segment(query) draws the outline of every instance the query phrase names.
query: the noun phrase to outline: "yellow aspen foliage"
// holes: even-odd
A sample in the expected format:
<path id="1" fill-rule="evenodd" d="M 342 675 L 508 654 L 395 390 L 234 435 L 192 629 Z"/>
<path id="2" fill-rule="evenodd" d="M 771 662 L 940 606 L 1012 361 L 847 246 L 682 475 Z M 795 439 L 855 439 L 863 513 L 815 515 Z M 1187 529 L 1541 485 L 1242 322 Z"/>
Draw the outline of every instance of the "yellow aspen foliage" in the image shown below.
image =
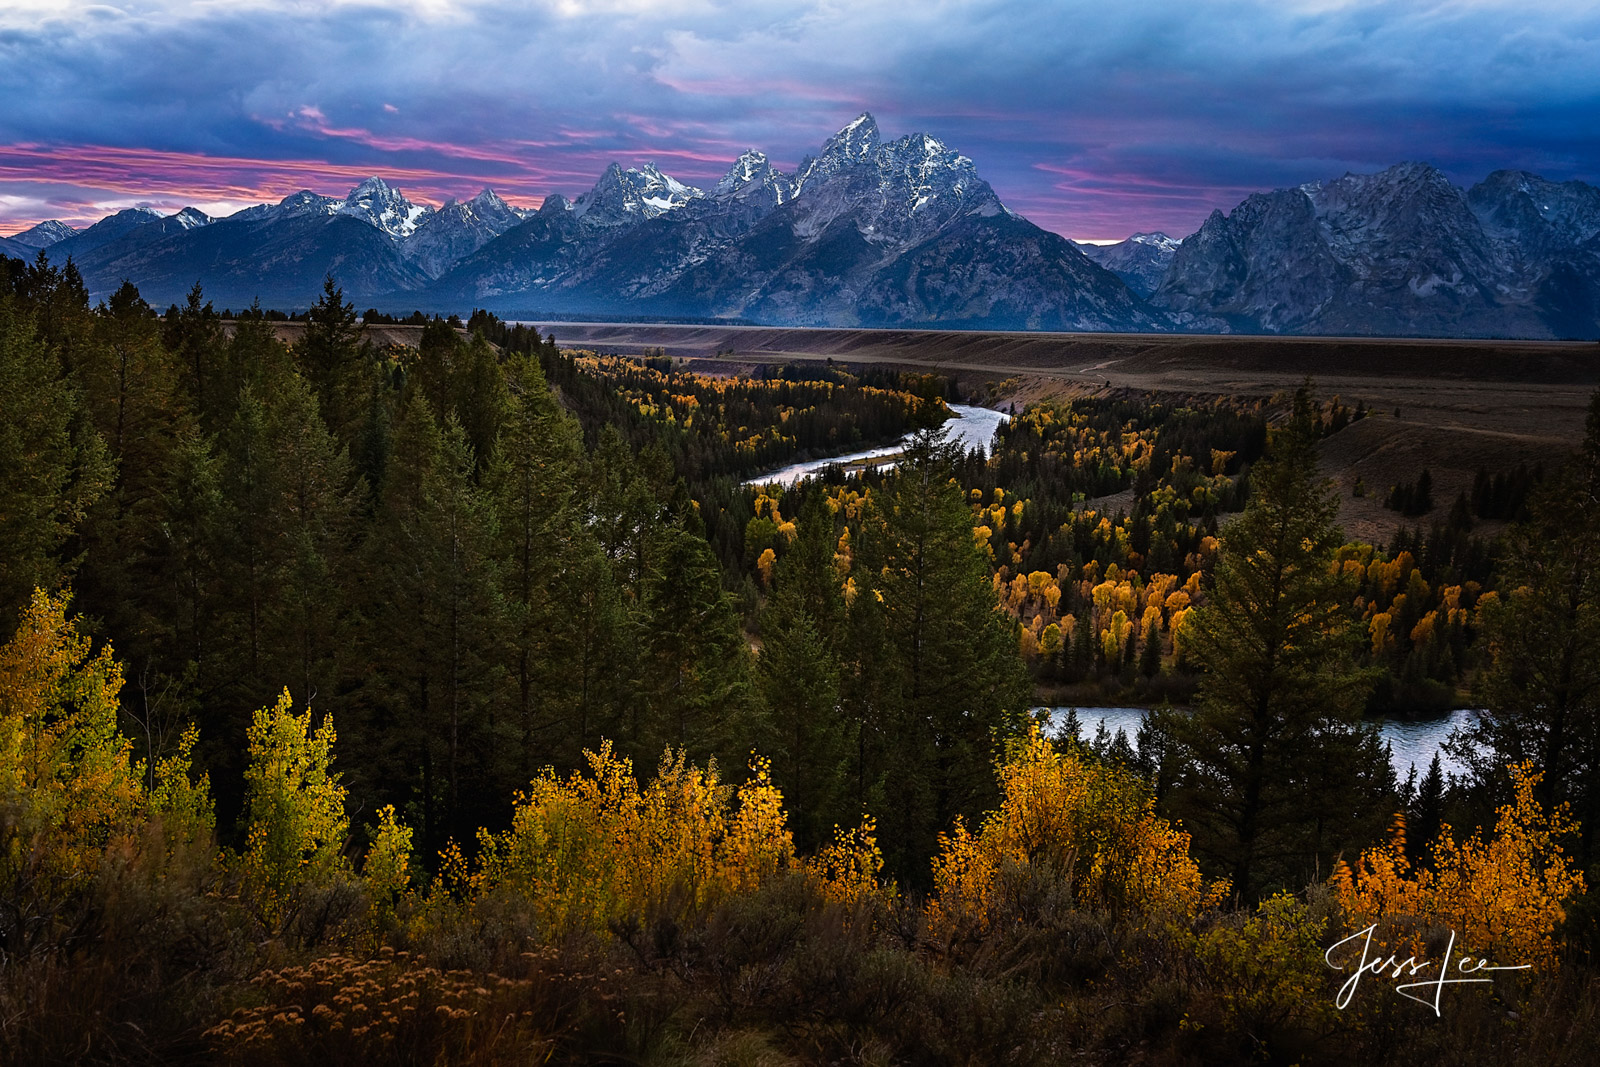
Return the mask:
<path id="1" fill-rule="evenodd" d="M 1062 643 L 1062 628 L 1060 624 L 1053 622 L 1043 628 L 1039 642 L 1041 651 L 1045 657 L 1055 657 L 1060 650 Z"/>
<path id="2" fill-rule="evenodd" d="M 807 865 L 807 869 L 816 880 L 825 899 L 853 910 L 873 901 L 885 905 L 892 902 L 898 891 L 893 881 L 880 881 L 884 860 L 875 835 L 875 822 L 869 815 L 858 828 L 849 831 L 836 826 L 834 840 L 820 851 Z"/>
<path id="3" fill-rule="evenodd" d="M 1153 797 L 1138 777 L 1116 768 L 1086 761 L 1075 752 L 1059 753 L 1035 726 L 1026 740 L 1017 744 L 999 771 L 1004 801 L 974 835 L 959 819 L 951 832 L 940 837 L 940 851 L 932 862 L 936 894 L 926 908 L 931 933 L 947 941 L 965 931 L 981 934 L 1004 914 L 1006 878 L 1029 868 L 1044 876 L 1065 879 L 1077 907 L 1194 918 L 1202 909 L 1214 907 L 1228 889 L 1224 881 L 1207 888 L 1189 852 L 1189 836 L 1155 814 Z"/>
<path id="4" fill-rule="evenodd" d="M 1382 656 L 1393 643 L 1393 639 L 1389 632 L 1392 616 L 1387 612 L 1380 612 L 1373 615 L 1369 623 L 1369 630 L 1373 656 Z"/>
<path id="5" fill-rule="evenodd" d="M 1385 951 L 1420 954 L 1429 927 L 1442 925 L 1456 931 L 1462 951 L 1491 958 L 1494 963 L 1554 969 L 1556 962 L 1555 929 L 1565 916 L 1563 901 L 1585 890 L 1584 880 L 1558 842 L 1576 829 L 1564 804 L 1547 813 L 1533 795 L 1541 776 L 1532 772 L 1529 762 L 1509 766 L 1515 800 L 1499 808 L 1493 834 L 1455 841 L 1447 825 L 1430 847 L 1434 869 L 1413 869 L 1405 857 L 1404 820 L 1398 822 L 1390 843 L 1364 852 L 1354 871 L 1341 862 L 1330 881 L 1352 931 L 1379 924 L 1373 941 L 1387 945 Z"/>
<path id="6" fill-rule="evenodd" d="M 1118 609 L 1101 635 L 1102 651 L 1108 663 L 1114 664 L 1120 661 L 1132 632 L 1132 623 L 1123 610 Z"/>
<path id="7" fill-rule="evenodd" d="M 770 547 L 763 550 L 758 558 L 756 565 L 763 585 L 770 585 L 776 561 L 775 551 Z"/>
<path id="8" fill-rule="evenodd" d="M 575 773 L 564 781 L 547 769 L 517 800 L 511 828 L 503 834 L 480 833 L 481 866 L 472 883 L 476 893 L 502 892 L 516 895 L 532 909 L 542 927 L 554 934 L 585 929 L 604 935 L 612 922 L 670 909 L 684 915 L 739 892 L 750 891 L 793 863 L 793 845 L 779 791 L 772 785 L 767 763 L 758 759 L 751 765 L 752 779 L 736 789 L 721 783 L 713 760 L 703 770 L 687 763 L 684 753 L 667 750 L 650 785 L 640 788 L 629 760 L 615 756 L 609 741 L 597 753 L 586 752 L 591 774 Z"/>
<path id="9" fill-rule="evenodd" d="M 13 638 L 0 651 L 0 850 L 0 874 L 10 877 L 33 865 L 35 876 L 60 886 L 74 884 L 94 875 L 108 846 L 134 832 L 143 799 L 140 769 L 130 761 L 128 741 L 117 731 L 116 716 L 123 675 L 108 646 L 91 657 L 89 640 L 65 617 L 69 598 L 36 590 Z"/>
<path id="10" fill-rule="evenodd" d="M 407 893 L 410 883 L 410 861 L 413 844 L 413 831 L 399 820 L 393 805 L 387 805 L 377 811 L 377 825 L 373 832 L 371 845 L 364 860 L 361 875 L 367 891 L 371 912 L 375 922 L 392 917 L 396 902 Z"/>
<path id="11" fill-rule="evenodd" d="M 1147 633 L 1152 625 L 1159 629 L 1162 622 L 1162 613 L 1160 608 L 1156 603 L 1151 603 L 1145 608 L 1140 625 L 1140 633 Z"/>
<path id="12" fill-rule="evenodd" d="M 241 860 L 245 883 L 256 895 L 261 915 L 269 926 L 284 916 L 295 891 L 305 886 L 326 884 L 346 868 L 342 853 L 349 826 L 344 807 L 346 792 L 330 769 L 336 732 L 330 715 L 313 730 L 311 709 L 295 715 L 287 688 L 273 707 L 257 710 L 247 731 L 248 762 L 245 774 L 246 800 L 246 848 Z"/>
<path id="13" fill-rule="evenodd" d="M 209 846 L 214 835 L 215 825 L 214 805 L 209 793 L 209 775 L 202 773 L 198 780 L 191 780 L 192 751 L 198 739 L 198 729 L 192 724 L 184 730 L 174 754 L 157 760 L 149 802 L 150 813 L 159 819 L 169 856 L 185 845 Z"/>

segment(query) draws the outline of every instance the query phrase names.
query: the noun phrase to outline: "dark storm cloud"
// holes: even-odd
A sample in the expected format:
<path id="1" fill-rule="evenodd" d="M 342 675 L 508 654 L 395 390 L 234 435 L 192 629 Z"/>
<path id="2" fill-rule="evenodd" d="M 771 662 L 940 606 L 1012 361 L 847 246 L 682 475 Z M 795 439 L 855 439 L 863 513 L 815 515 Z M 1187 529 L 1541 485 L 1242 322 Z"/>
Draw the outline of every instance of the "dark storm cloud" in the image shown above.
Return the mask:
<path id="1" fill-rule="evenodd" d="M 425 200 L 472 193 L 485 184 L 530 203 L 549 192 L 580 193 L 612 158 L 630 164 L 652 159 L 684 180 L 709 184 L 742 148 L 758 147 L 790 166 L 863 108 L 873 110 L 888 135 L 927 130 L 971 157 L 1008 204 L 1043 224 L 1078 237 L 1117 237 L 1137 228 L 1189 233 L 1213 206 L 1227 209 L 1249 192 L 1422 158 L 1466 184 L 1499 167 L 1523 167 L 1556 178 L 1600 179 L 1600 144 L 1593 117 L 1600 105 L 1600 14 L 1594 4 L 1290 2 L 1164 3 L 777 3 L 715 0 L 518 3 L 132 3 L 117 8 L 15 0 L 0 11 L 0 233 L 72 205 L 79 216 L 143 199 L 175 207 L 192 199 L 219 209 L 308 187 L 339 192 L 365 172 L 383 173 Z"/>

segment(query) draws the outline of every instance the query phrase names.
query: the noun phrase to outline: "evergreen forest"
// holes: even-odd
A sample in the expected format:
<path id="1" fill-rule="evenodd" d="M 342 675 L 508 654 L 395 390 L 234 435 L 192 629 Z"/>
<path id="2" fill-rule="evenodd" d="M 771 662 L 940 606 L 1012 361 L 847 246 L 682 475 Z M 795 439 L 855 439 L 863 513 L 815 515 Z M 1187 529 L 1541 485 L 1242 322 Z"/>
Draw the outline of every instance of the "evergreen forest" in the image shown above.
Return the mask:
<path id="1" fill-rule="evenodd" d="M 74 266 L 0 259 L 0 1062 L 21 1063 L 1148 1064 L 1582 1061 L 1600 1035 L 1600 561 L 1600 392 L 1582 446 L 1533 470 L 1482 471 L 1470 495 L 1437 500 L 1427 470 L 1382 497 L 1405 521 L 1387 546 L 1347 542 L 1318 443 L 1372 413 L 1305 389 L 1269 399 L 1093 394 L 1031 403 L 1001 428 L 991 454 L 963 453 L 940 436 L 960 387 L 939 374 L 831 364 L 695 369 L 671 358 L 574 351 L 490 314 L 409 319 L 416 345 L 377 344 L 333 278 L 298 322 L 257 307 L 224 317 L 196 286 L 183 305 L 152 309 L 130 283 L 94 307 Z M 1465 773 L 1394 768 L 1374 715 L 1484 708 L 1447 746 Z M 1121 701 L 1154 708 L 1136 739 L 1053 729 L 1040 705 Z M 785 490 L 762 473 L 906 439 L 892 469 L 825 473 Z M 1453 951 L 1502 970 L 1412 996 Z"/>

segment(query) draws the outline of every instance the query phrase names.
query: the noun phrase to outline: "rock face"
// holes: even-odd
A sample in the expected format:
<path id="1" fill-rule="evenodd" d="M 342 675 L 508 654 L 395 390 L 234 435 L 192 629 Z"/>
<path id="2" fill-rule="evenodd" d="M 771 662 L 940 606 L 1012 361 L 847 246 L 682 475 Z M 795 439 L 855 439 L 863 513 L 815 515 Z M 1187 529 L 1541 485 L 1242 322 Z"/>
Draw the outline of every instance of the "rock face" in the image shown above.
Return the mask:
<path id="1" fill-rule="evenodd" d="M 63 265 L 68 257 L 81 261 L 87 253 L 125 237 L 137 228 L 161 221 L 162 217 L 157 211 L 144 207 L 121 210 L 59 242 L 48 247 L 48 258 L 57 265 Z"/>
<path id="2" fill-rule="evenodd" d="M 1114 276 L 1087 260 L 1073 244 L 1009 212 L 967 158 L 922 133 L 885 143 L 871 114 L 864 114 L 832 137 L 791 176 L 777 172 L 761 152 L 746 151 L 708 194 L 683 186 L 652 168 L 625 172 L 615 165 L 569 210 L 546 210 L 465 258 L 424 294 L 440 305 L 470 304 L 505 311 L 747 318 L 768 323 L 802 325 L 936 325 L 1035 329 L 1160 330 L 1165 322 Z"/>
<path id="3" fill-rule="evenodd" d="M 1217 211 L 1177 251 L 1151 302 L 1182 322 L 1215 318 L 1238 330 L 1283 333 L 1448 336 L 1595 336 L 1600 329 L 1600 280 L 1594 235 L 1600 230 L 1600 190 L 1575 182 L 1558 186 L 1527 175 L 1499 172 L 1465 193 L 1428 165 L 1408 163 L 1371 175 L 1348 175 L 1337 180 L 1251 196 L 1226 216 Z"/>
<path id="4" fill-rule="evenodd" d="M 402 244 L 404 255 L 430 277 L 436 277 L 463 258 L 523 221 L 525 215 L 506 203 L 489 189 L 466 201 L 450 200 L 437 211 L 425 217 Z"/>
<path id="5" fill-rule="evenodd" d="M 422 222 L 432 214 L 432 207 L 412 205 L 399 191 L 380 178 L 370 177 L 352 189 L 343 203 L 332 208 L 333 213 L 360 218 L 391 237 L 402 239 L 411 236 Z"/>
<path id="6" fill-rule="evenodd" d="M 263 211 L 251 209 L 198 228 L 180 228 L 151 240 L 128 241 L 104 247 L 96 255 L 84 257 L 82 271 L 93 298 L 114 290 L 124 278 L 134 281 L 153 307 L 181 301 L 198 280 L 207 298 L 220 307 L 242 308 L 258 298 L 264 307 L 303 308 L 316 299 L 324 277 L 332 272 L 353 301 L 368 302 L 377 294 L 421 287 L 428 277 L 403 257 L 397 241 L 365 220 L 345 213 L 329 213 L 301 193 Z M 171 219 L 142 229 L 154 230 Z"/>
<path id="7" fill-rule="evenodd" d="M 1116 274 L 1132 290 L 1142 298 L 1148 298 L 1160 285 L 1182 241 L 1160 232 L 1134 234 L 1124 241 L 1108 245 L 1078 244 L 1088 258 Z"/>
<path id="8" fill-rule="evenodd" d="M 57 220 L 48 220 L 19 233 L 13 235 L 8 239 L 15 245 L 35 249 L 43 249 L 75 235 L 80 231 Z"/>
<path id="9" fill-rule="evenodd" d="M 863 113 L 788 174 L 751 148 L 708 191 L 686 185 L 651 164 L 626 169 L 614 163 L 575 201 L 551 194 L 537 212 L 518 211 L 490 191 L 434 209 L 415 205 L 384 180 L 370 177 L 341 198 L 303 191 L 216 221 L 191 208 L 165 218 L 143 207 L 119 212 L 79 232 L 52 221 L 0 242 L 0 253 L 75 260 L 95 300 L 132 279 L 156 307 L 182 299 L 197 279 L 218 306 L 306 307 L 331 272 L 353 301 L 389 310 L 465 311 L 480 306 L 505 314 L 747 319 L 776 325 L 889 326 L 1092 331 L 1182 330 L 1325 334 L 1592 338 L 1600 335 L 1600 190 L 1581 182 L 1554 183 L 1524 172 L 1500 170 L 1466 192 L 1424 163 L 1253 195 L 1182 240 L 1143 232 L 1111 246 L 1079 246 L 1010 212 L 967 158 L 928 134 L 886 140 L 871 115 Z"/>

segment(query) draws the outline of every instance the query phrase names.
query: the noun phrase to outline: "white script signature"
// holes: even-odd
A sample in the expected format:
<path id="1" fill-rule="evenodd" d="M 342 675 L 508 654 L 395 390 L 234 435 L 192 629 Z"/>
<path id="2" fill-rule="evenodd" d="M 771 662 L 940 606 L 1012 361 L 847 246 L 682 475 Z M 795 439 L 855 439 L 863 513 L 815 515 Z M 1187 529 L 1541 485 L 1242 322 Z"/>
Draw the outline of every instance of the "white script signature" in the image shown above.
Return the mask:
<path id="1" fill-rule="evenodd" d="M 1342 947 L 1359 940 L 1361 944 L 1360 962 L 1340 990 L 1335 1004 L 1341 1011 L 1349 1005 L 1364 974 L 1377 975 L 1388 970 L 1390 978 L 1415 977 L 1437 966 L 1436 976 L 1425 980 L 1396 984 L 1395 991 L 1401 995 L 1432 1008 L 1439 1017 L 1444 986 L 1493 983 L 1490 977 L 1451 977 L 1451 964 L 1456 942 L 1456 933 L 1453 929 L 1442 961 L 1417 960 L 1415 955 L 1400 961 L 1393 953 L 1385 958 L 1374 958 L 1372 940 L 1376 923 L 1332 945 L 1325 954 L 1325 962 L 1336 971 L 1345 971 L 1345 967 L 1335 963 L 1333 957 Z M 1532 965 L 1492 965 L 1485 959 L 1462 955 L 1455 962 L 1458 975 L 1477 975 L 1484 972 L 1528 970 Z M 1432 990 L 1431 996 L 1416 991 Z"/>

